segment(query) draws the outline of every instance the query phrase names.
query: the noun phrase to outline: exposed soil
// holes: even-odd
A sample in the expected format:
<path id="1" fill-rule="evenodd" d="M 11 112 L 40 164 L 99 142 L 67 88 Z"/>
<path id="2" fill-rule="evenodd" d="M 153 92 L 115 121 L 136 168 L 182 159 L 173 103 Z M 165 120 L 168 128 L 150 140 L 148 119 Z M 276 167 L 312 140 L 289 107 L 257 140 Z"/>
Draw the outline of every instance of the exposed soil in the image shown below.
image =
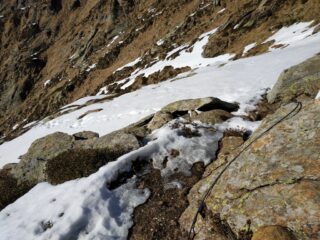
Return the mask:
<path id="1" fill-rule="evenodd" d="M 142 177 L 139 186 L 142 188 L 149 188 L 151 192 L 151 196 L 146 203 L 136 208 L 134 214 L 134 225 L 130 232 L 129 239 L 136 240 L 166 239 L 170 240 L 185 239 L 187 238 L 187 233 L 180 230 L 178 221 L 180 216 L 187 207 L 188 205 L 187 195 L 190 189 L 196 182 L 200 180 L 205 169 L 202 163 L 196 163 L 192 168 L 192 176 L 188 177 L 181 174 L 175 174 L 168 179 L 163 179 L 160 174 L 159 170 L 152 169 L 148 174 Z M 182 184 L 182 188 L 166 188 L 169 181 L 176 181 Z M 172 150 L 172 154 L 177 154 L 176 150 Z"/>

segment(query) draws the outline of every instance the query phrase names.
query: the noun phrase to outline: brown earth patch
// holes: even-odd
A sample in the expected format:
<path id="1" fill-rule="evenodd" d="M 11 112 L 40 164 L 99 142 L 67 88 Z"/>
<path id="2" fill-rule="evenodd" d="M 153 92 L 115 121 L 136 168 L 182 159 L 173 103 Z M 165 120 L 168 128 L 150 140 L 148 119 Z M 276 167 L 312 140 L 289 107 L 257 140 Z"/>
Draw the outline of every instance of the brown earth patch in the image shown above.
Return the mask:
<path id="1" fill-rule="evenodd" d="M 202 163 L 197 163 L 192 168 L 192 177 L 187 177 L 181 174 L 176 174 L 165 180 L 161 176 L 159 170 L 152 169 L 149 174 L 143 176 L 140 182 L 140 188 L 149 188 L 151 191 L 151 196 L 146 203 L 136 208 L 134 214 L 134 225 L 130 232 L 129 239 L 136 240 L 166 239 L 170 240 L 183 239 L 187 239 L 187 233 L 180 230 L 179 223 L 178 221 L 180 216 L 187 207 L 188 205 L 187 195 L 189 190 L 201 177 L 204 171 L 204 167 Z M 166 189 L 166 182 L 168 182 L 172 180 L 182 183 L 182 188 L 172 188 Z"/>

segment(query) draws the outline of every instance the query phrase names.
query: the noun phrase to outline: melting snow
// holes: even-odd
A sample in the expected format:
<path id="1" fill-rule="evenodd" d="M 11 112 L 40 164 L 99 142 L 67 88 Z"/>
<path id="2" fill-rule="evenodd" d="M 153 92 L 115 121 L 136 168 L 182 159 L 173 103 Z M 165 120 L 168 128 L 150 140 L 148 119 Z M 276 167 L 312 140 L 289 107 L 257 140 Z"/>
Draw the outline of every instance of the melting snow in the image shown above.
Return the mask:
<path id="1" fill-rule="evenodd" d="M 51 80 L 50 78 L 48 81 L 47 79 L 44 83 L 44 87 L 47 87 L 49 84 L 50 86 Z"/>
<path id="2" fill-rule="evenodd" d="M 95 63 L 91 65 L 85 70 L 88 72 L 89 72 L 93 69 L 96 68 L 96 63 Z"/>
<path id="3" fill-rule="evenodd" d="M 288 45 L 293 44 L 302 40 L 306 38 L 312 34 L 315 27 L 310 27 L 310 25 L 314 22 L 302 22 L 300 23 L 296 23 L 290 26 L 281 28 L 279 31 L 277 31 L 274 35 L 267 39 L 264 43 L 270 41 L 275 40 L 274 46 L 275 45 L 280 45 L 278 44 L 284 45 Z M 272 51 L 272 45 L 271 47 L 270 51 L 271 49 Z"/>
<path id="4" fill-rule="evenodd" d="M 227 9 L 225 8 L 221 9 L 219 12 L 218 10 L 218 14 L 222 13 Z"/>
<path id="5" fill-rule="evenodd" d="M 257 43 L 253 43 L 248 45 L 244 48 L 243 55 L 244 55 L 248 52 L 257 45 L 255 44 Z"/>

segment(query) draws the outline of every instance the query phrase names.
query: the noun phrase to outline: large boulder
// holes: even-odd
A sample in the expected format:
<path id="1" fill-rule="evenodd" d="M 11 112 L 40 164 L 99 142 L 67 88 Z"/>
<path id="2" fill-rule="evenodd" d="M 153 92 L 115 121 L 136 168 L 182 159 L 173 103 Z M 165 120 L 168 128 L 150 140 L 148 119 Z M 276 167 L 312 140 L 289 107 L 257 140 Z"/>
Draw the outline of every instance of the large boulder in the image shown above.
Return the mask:
<path id="1" fill-rule="evenodd" d="M 17 179 L 14 178 L 11 174 L 9 170 L 4 168 L 0 170 L 0 211 L 4 208 L 9 204 L 13 202 L 18 198 L 24 194 L 29 190 L 28 186 L 24 184 L 18 184 Z"/>
<path id="2" fill-rule="evenodd" d="M 320 101 L 315 100 L 303 102 L 301 111 L 280 123 L 267 132 L 268 128 L 296 107 L 295 103 L 288 104 L 280 108 L 273 114 L 266 117 L 250 139 L 243 147 L 251 143 L 252 139 L 267 131 L 265 135 L 254 142 L 228 167 L 212 190 L 205 203 L 206 214 L 199 214 L 195 229 L 199 236 L 203 233 L 203 229 L 207 229 L 204 218 L 209 215 L 218 216 L 222 223 L 230 228 L 232 232 L 239 236 L 245 231 L 255 231 L 264 226 L 276 225 L 291 229 L 297 239 L 319 239 L 320 225 L 320 206 L 319 202 L 320 196 L 320 159 L 319 155 L 320 137 Z M 183 227 L 188 230 L 201 198 L 226 163 L 221 163 L 213 168 L 211 174 L 194 187 L 189 194 L 190 205 L 179 221 Z M 215 231 L 209 228 L 204 239 L 222 239 L 224 238 L 212 238 Z M 227 163 L 234 158 L 228 157 Z M 240 150 L 236 150 L 232 155 L 236 154 Z M 203 239 L 199 237 L 195 239 Z"/>
<path id="3" fill-rule="evenodd" d="M 315 55 L 317 56 L 311 58 L 300 64 L 292 67 L 286 70 L 280 75 L 279 79 L 273 88 L 268 94 L 267 98 L 270 103 L 280 102 L 281 103 L 287 103 L 291 100 L 294 99 L 300 95 L 304 94 L 313 98 L 316 96 L 320 88 L 320 55 Z"/>
<path id="4" fill-rule="evenodd" d="M 167 123 L 172 120 L 173 120 L 173 116 L 169 113 L 158 111 L 160 112 L 155 113 L 155 114 L 151 121 L 148 123 L 147 128 L 150 130 L 154 130 L 160 128 Z"/>
<path id="5" fill-rule="evenodd" d="M 187 112 L 192 110 L 207 111 L 217 109 L 226 110 L 224 111 L 232 112 L 238 110 L 239 106 L 235 103 L 231 103 L 223 101 L 217 98 L 211 97 L 205 97 L 207 98 L 190 99 L 177 101 L 167 105 L 160 111 L 165 112 L 171 113 L 182 112 Z"/>
<path id="6" fill-rule="evenodd" d="M 140 147 L 138 140 L 134 135 L 119 131 L 98 138 L 97 134 L 86 132 L 76 134 L 73 136 L 63 133 L 58 132 L 47 136 L 37 140 L 33 143 L 26 154 L 21 157 L 21 161 L 11 170 L 12 175 L 17 179 L 19 183 L 27 183 L 31 186 L 43 181 L 46 181 L 53 184 L 57 184 L 74 179 L 87 176 L 95 172 L 102 166 L 108 162 L 113 161 L 117 158 L 127 153 Z"/>
<path id="7" fill-rule="evenodd" d="M 233 117 L 234 116 L 230 113 L 226 111 L 218 109 L 214 110 L 199 113 L 199 114 L 192 116 L 191 115 L 191 120 L 194 121 L 200 121 L 200 122 L 212 125 L 216 124 L 221 123 Z"/>

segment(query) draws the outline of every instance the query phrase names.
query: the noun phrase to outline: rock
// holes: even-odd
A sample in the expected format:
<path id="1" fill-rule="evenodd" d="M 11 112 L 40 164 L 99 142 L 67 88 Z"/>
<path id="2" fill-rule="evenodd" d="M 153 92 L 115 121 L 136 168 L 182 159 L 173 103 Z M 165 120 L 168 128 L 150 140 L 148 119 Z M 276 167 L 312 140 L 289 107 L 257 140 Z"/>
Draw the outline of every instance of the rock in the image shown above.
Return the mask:
<path id="1" fill-rule="evenodd" d="M 200 122 L 212 125 L 219 123 L 221 123 L 231 118 L 233 115 L 226 111 L 217 109 L 218 110 L 213 110 L 205 112 L 202 112 L 196 116 L 192 117 L 191 118 L 192 121 L 200 121 Z"/>
<path id="2" fill-rule="evenodd" d="M 211 97 L 205 97 L 207 98 L 190 99 L 177 101 L 166 106 L 160 111 L 165 112 L 171 113 L 180 112 L 185 112 L 193 110 L 206 111 L 217 109 L 221 109 L 230 112 L 235 111 L 239 108 L 238 104 L 225 102 L 217 98 Z"/>
<path id="3" fill-rule="evenodd" d="M 18 185 L 16 179 L 10 174 L 9 170 L 5 169 L 1 169 L 0 172 L 0 211 L 4 208 L 9 204 L 13 202 L 27 192 L 29 189 L 26 185 L 22 184 Z"/>
<path id="4" fill-rule="evenodd" d="M 73 134 L 73 136 L 74 136 L 76 140 L 84 140 L 96 138 L 99 138 L 99 134 L 94 132 L 88 131 L 85 131 L 81 132 Z"/>
<path id="5" fill-rule="evenodd" d="M 313 57 L 298 65 L 292 67 L 284 71 L 279 78 L 273 89 L 269 92 L 267 97 L 269 102 L 272 103 L 278 102 L 282 104 L 288 103 L 290 100 L 294 99 L 300 95 L 303 94 L 307 95 L 314 99 L 320 88 L 320 56 L 318 55 Z"/>
<path id="6" fill-rule="evenodd" d="M 297 239 L 318 239 L 320 228 L 320 207 L 319 203 L 320 195 L 320 160 L 319 156 L 320 136 L 320 101 L 313 100 L 304 102 L 301 111 L 277 125 L 256 141 L 233 162 L 226 170 L 216 184 L 205 202 L 207 211 L 214 215 L 219 214 L 222 220 L 228 223 L 233 232 L 239 236 L 244 230 L 249 229 L 255 232 L 262 226 L 277 225 L 290 228 Z M 199 203 L 199 199 L 217 176 L 225 163 L 213 162 L 216 164 L 208 175 L 190 191 L 189 198 L 190 206 L 180 219 L 181 224 L 187 230 Z M 278 109 L 274 114 L 268 116 L 263 120 L 261 125 L 254 133 L 250 139 L 254 139 L 266 130 L 286 114 L 295 108 L 296 104 L 292 103 Z M 196 230 L 206 228 L 201 217 L 197 217 Z M 239 150 L 235 150 L 225 161 L 229 162 Z M 245 146 L 250 143 L 246 141 Z"/>
<path id="7" fill-rule="evenodd" d="M 210 184 L 212 180 L 211 174 L 218 169 L 223 166 L 227 163 L 227 159 L 233 151 L 240 147 L 244 142 L 241 136 L 225 136 L 221 141 L 220 146 L 220 150 L 218 154 L 217 159 L 207 166 L 205 171 L 203 175 L 203 179 L 194 185 L 189 193 L 188 198 L 193 200 L 189 201 L 190 205 L 185 212 L 181 216 L 179 221 L 182 227 L 189 232 L 191 220 L 194 216 L 196 211 L 199 206 L 200 200 L 204 194 L 203 189 L 202 191 L 203 186 Z M 197 240 L 207 239 L 224 240 L 228 240 L 233 238 L 229 238 L 226 234 L 226 230 L 232 234 L 228 226 L 223 225 L 220 217 L 215 216 L 210 212 L 206 212 L 205 216 L 202 214 L 198 216 L 197 224 L 195 229 L 197 233 L 194 239 Z"/>
<path id="8" fill-rule="evenodd" d="M 267 227 L 262 227 L 257 230 L 257 232 L 255 232 L 252 238 L 252 240 L 293 240 L 295 239 L 292 235 L 288 230 L 289 229 L 279 226 L 265 226 Z"/>
<path id="9" fill-rule="evenodd" d="M 96 133 L 90 132 L 85 132 L 74 134 L 77 136 L 71 136 L 67 134 L 58 132 L 37 140 L 33 143 L 26 154 L 21 157 L 21 160 L 11 171 L 14 177 L 18 180 L 19 184 L 25 182 L 32 186 L 43 181 L 47 181 L 53 184 L 57 184 L 74 179 L 87 176 L 95 172 L 102 166 L 108 162 L 113 161 L 122 155 L 127 153 L 140 147 L 139 143 L 136 137 L 131 134 L 119 131 L 98 138 Z"/>
<path id="10" fill-rule="evenodd" d="M 169 113 L 163 112 L 159 111 L 161 112 L 157 112 L 147 126 L 147 128 L 151 130 L 152 131 L 160 128 L 167 123 L 172 120 L 173 120 L 173 116 Z"/>
<path id="11" fill-rule="evenodd" d="M 150 132 L 150 131 L 147 127 L 147 126 L 152 119 L 154 115 L 155 114 L 152 114 L 144 118 L 139 121 L 128 126 L 121 130 L 126 133 L 131 134 L 141 139 L 147 136 Z"/>

